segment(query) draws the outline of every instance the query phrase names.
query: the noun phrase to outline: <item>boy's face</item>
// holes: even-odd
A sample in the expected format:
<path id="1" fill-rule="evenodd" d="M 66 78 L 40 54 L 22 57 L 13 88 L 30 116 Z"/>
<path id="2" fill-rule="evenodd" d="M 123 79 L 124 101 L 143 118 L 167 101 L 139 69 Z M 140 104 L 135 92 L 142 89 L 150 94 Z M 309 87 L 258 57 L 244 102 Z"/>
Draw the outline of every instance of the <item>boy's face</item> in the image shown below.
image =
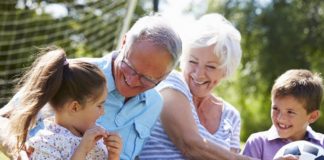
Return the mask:
<path id="1" fill-rule="evenodd" d="M 272 101 L 271 116 L 273 125 L 275 126 L 280 137 L 285 139 L 294 140 L 292 141 L 303 139 L 306 131 L 307 126 L 317 120 L 317 119 L 319 115 L 318 111 L 314 111 L 308 114 L 307 113 L 306 109 L 304 108 L 304 104 L 292 96 L 287 95 L 289 96 L 279 97 L 272 97 Z"/>

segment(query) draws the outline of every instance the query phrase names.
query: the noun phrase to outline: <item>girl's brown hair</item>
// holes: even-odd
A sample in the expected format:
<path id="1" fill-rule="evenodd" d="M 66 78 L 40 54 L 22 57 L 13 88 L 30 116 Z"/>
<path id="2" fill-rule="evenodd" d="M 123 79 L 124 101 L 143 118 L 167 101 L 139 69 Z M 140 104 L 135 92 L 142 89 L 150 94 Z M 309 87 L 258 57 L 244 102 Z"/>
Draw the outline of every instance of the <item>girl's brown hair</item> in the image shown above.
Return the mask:
<path id="1" fill-rule="evenodd" d="M 76 60 L 66 60 L 66 55 L 64 50 L 56 47 L 51 47 L 49 48 L 43 49 L 41 56 L 35 60 L 30 69 L 23 77 L 20 82 L 19 101 L 20 99 L 19 106 L 15 106 L 15 109 L 10 117 L 9 135 L 13 138 L 13 155 L 23 149 L 29 130 L 33 127 L 37 114 L 47 102 L 56 110 L 60 109 L 68 100 L 76 100 L 82 105 L 88 100 L 95 99 L 102 91 L 102 89 L 106 89 L 106 81 L 104 75 L 96 65 Z"/>

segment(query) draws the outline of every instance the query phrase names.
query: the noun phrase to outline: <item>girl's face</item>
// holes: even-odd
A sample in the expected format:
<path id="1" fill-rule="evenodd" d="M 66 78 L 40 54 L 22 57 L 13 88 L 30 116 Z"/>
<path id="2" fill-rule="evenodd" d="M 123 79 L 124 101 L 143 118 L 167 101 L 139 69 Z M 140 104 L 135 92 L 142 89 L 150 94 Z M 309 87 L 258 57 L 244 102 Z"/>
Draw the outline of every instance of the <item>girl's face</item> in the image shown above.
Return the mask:
<path id="1" fill-rule="evenodd" d="M 309 124 L 316 120 L 314 116 L 312 115 L 314 115 L 316 111 L 314 111 L 311 113 L 307 114 L 307 112 L 305 108 L 304 109 L 304 104 L 302 103 L 292 96 L 286 96 L 282 97 L 273 97 L 272 99 L 272 103 L 271 116 L 273 125 L 275 126 L 278 133 L 281 138 L 283 138 L 291 140 L 298 140 L 303 139 L 306 132 L 306 129 Z"/>
<path id="2" fill-rule="evenodd" d="M 224 69 L 219 67 L 219 61 L 215 54 L 213 54 L 214 45 L 209 46 L 201 48 L 193 48 L 188 51 L 188 56 L 185 60 L 183 71 L 184 76 L 186 81 L 189 86 L 191 93 L 196 97 L 204 97 L 210 94 L 215 86 L 219 84 L 219 82 L 223 79 L 225 74 Z"/>
<path id="3" fill-rule="evenodd" d="M 106 87 L 104 87 L 99 95 L 95 97 L 98 97 L 94 99 L 90 99 L 82 106 L 80 106 L 80 110 L 77 113 L 75 117 L 77 120 L 75 121 L 76 123 L 74 127 L 81 133 L 85 133 L 85 131 L 94 126 L 95 126 L 96 121 L 100 116 L 104 114 L 104 103 L 106 99 L 107 95 L 107 91 Z"/>

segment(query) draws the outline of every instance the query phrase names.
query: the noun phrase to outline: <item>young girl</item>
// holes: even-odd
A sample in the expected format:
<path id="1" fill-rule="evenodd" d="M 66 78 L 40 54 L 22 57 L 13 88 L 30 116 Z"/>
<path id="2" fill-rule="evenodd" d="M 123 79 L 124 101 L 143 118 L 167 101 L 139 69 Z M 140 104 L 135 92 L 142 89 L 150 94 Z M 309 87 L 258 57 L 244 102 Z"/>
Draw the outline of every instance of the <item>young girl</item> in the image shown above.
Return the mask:
<path id="1" fill-rule="evenodd" d="M 119 159 L 122 144 L 121 139 L 117 134 L 111 134 L 95 124 L 96 121 L 104 112 L 103 104 L 107 95 L 106 81 L 103 74 L 98 67 L 92 64 L 76 60 L 71 60 L 67 61 L 64 50 L 60 49 L 49 49 L 45 54 L 36 59 L 30 71 L 22 77 L 20 92 L 20 104 L 15 109 L 10 117 L 9 134 L 10 136 L 9 141 L 14 144 L 12 150 L 16 156 L 22 150 L 32 151 L 29 157 L 33 159 Z M 29 139 L 28 134 L 33 126 L 39 112 L 46 104 L 53 108 L 55 115 L 44 120 L 45 127 L 34 136 Z"/>

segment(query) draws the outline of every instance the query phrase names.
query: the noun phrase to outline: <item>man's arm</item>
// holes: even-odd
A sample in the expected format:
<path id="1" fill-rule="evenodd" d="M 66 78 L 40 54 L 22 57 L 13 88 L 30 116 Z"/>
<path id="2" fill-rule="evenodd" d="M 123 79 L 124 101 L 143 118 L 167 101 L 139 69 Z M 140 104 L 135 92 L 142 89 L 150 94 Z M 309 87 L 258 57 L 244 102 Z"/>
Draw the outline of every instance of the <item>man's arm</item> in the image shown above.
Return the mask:
<path id="1" fill-rule="evenodd" d="M 162 110 L 161 117 L 162 124 L 167 134 L 178 149 L 182 152 L 184 156 L 190 159 L 211 159 L 230 160 L 249 159 L 251 158 L 236 154 L 231 152 L 220 146 L 201 137 L 199 133 L 198 128 L 191 112 L 191 107 L 189 102 L 187 98 L 180 92 L 169 88 L 167 88 L 161 91 L 164 101 L 164 105 Z"/>

